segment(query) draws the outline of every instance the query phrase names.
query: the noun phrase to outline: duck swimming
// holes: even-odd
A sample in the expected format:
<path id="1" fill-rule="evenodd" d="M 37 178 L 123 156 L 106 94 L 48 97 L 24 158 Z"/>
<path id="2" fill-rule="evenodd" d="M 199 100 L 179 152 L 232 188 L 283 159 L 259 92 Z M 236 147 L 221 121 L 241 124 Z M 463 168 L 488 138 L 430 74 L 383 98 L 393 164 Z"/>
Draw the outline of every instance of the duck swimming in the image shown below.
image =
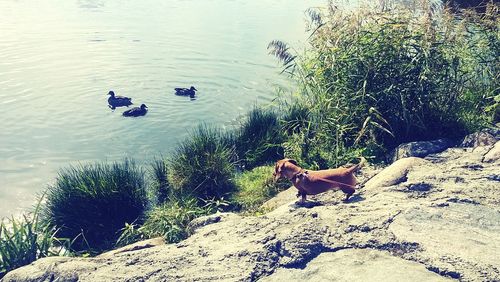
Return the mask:
<path id="1" fill-rule="evenodd" d="M 114 91 L 109 91 L 108 95 L 110 95 L 109 99 L 108 97 L 108 102 L 109 106 L 113 109 L 115 109 L 115 107 L 127 106 L 127 107 L 132 104 L 131 99 L 131 98 L 120 96 L 115 95 Z"/>
<path id="2" fill-rule="evenodd" d="M 176 90 L 175 94 L 181 96 L 190 96 L 192 99 L 195 95 L 195 91 L 197 91 L 197 89 L 193 86 L 192 85 L 189 89 L 187 88 L 174 88 L 175 92 Z"/>
<path id="3" fill-rule="evenodd" d="M 144 104 L 140 104 L 142 105 L 139 107 L 135 107 L 124 112 L 123 113 L 122 115 L 128 117 L 135 117 L 142 116 L 146 115 L 148 107 Z"/>

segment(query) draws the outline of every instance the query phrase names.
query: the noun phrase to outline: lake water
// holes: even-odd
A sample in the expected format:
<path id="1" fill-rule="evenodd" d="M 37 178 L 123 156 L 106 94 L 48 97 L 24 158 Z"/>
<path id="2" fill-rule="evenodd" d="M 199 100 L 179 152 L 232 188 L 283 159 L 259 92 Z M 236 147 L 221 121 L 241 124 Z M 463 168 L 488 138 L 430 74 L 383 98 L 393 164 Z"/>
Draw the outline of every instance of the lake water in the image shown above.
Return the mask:
<path id="1" fill-rule="evenodd" d="M 56 176 L 59 169 L 70 164 L 101 160 L 113 161 L 129 156 L 143 162 L 161 153 L 166 154 L 201 121 L 229 127 L 255 104 L 267 104 L 274 98 L 276 86 L 289 86 L 290 82 L 279 74 L 280 68 L 277 62 L 265 49 L 272 39 L 280 39 L 301 47 L 306 37 L 304 11 L 309 7 L 323 5 L 326 0 L 113 0 L 1 0 L 0 5 L 0 101 L 2 117 L 0 124 L 0 217 L 16 213 L 32 204 L 36 194 L 43 190 Z M 122 118 L 123 107 L 113 111 L 107 107 L 108 90 L 133 98 L 134 105 L 147 104 L 150 110 L 144 118 Z M 188 87 L 192 85 L 199 89 L 196 101 L 173 95 L 173 87 Z"/>

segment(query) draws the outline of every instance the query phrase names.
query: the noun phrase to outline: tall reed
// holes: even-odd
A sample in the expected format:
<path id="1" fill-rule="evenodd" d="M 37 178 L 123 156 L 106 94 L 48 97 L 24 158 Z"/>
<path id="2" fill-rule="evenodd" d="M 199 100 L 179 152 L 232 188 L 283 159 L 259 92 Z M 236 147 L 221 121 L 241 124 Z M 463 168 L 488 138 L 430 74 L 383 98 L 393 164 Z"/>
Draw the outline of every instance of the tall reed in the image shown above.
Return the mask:
<path id="1" fill-rule="evenodd" d="M 403 142 L 443 137 L 456 137 L 489 125 L 492 115 L 484 113 L 493 103 L 498 91 L 498 65 L 499 41 L 498 24 L 494 22 L 491 14 L 479 15 L 473 13 L 461 15 L 452 14 L 447 9 L 441 10 L 430 4 L 422 7 L 417 11 L 398 6 L 394 9 L 345 11 L 338 10 L 332 4 L 328 9 L 311 12 L 311 34 L 307 50 L 303 53 L 293 53 L 286 43 L 278 41 L 271 42 L 269 48 L 284 64 L 284 71 L 292 76 L 299 86 L 298 94 L 281 102 L 290 117 L 302 112 L 299 123 L 285 119 L 289 136 L 285 146 L 287 155 L 296 155 L 320 166 L 334 166 L 362 152 L 380 156 L 387 150 Z M 499 11 L 496 5 L 490 12 Z"/>

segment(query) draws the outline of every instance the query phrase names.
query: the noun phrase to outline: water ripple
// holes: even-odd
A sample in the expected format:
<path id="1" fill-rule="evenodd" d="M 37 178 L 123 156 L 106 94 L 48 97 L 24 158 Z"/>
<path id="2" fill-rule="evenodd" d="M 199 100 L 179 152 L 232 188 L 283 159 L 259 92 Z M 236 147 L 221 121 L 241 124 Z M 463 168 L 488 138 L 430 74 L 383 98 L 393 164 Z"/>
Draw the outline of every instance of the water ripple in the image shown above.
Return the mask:
<path id="1" fill-rule="evenodd" d="M 232 128 L 236 118 L 258 103 L 269 103 L 275 96 L 274 85 L 288 86 L 290 82 L 278 74 L 280 70 L 274 59 L 267 54 L 266 46 L 269 41 L 279 38 L 292 42 L 304 39 L 303 11 L 308 7 L 325 1 L 278 0 L 274 1 L 257 0 L 253 1 L 233 0 L 195 1 L 170 0 L 127 1 L 82 0 L 72 1 L 49 0 L 0 1 L 0 95 L 3 118 L 0 129 L 0 216 L 8 215 L 19 207 L 29 206 L 35 193 L 40 191 L 55 178 L 57 170 L 70 164 L 100 160 L 114 161 L 130 155 L 143 162 L 160 153 L 167 153 L 201 122 L 213 123 L 225 128 Z M 107 107 L 108 90 L 131 97 L 135 106 L 145 103 L 149 108 L 148 115 L 138 118 L 123 118 L 124 107 L 113 111 Z M 195 100 L 174 95 L 173 88 L 192 86 L 199 89 Z"/>

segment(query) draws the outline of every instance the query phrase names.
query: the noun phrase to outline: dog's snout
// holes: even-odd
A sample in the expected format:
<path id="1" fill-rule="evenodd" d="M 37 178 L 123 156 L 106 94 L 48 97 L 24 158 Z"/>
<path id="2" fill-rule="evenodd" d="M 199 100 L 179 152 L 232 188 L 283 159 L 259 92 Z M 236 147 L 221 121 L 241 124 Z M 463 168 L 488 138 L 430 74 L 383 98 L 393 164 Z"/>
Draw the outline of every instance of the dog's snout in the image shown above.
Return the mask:
<path id="1" fill-rule="evenodd" d="M 272 173 L 274 182 L 278 181 L 280 179 L 281 175 L 275 172 Z"/>

